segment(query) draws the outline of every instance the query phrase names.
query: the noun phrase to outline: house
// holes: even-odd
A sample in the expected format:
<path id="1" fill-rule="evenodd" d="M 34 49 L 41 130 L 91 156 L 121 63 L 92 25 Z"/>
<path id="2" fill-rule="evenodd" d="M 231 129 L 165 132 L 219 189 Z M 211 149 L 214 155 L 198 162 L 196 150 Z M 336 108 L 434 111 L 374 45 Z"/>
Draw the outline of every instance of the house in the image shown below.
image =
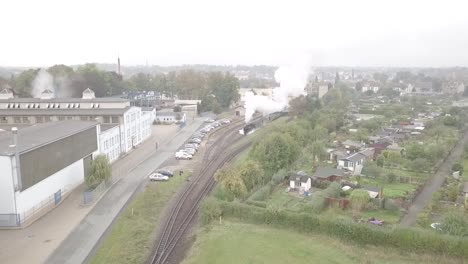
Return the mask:
<path id="1" fill-rule="evenodd" d="M 363 154 L 358 152 L 359 153 L 354 153 L 345 158 L 339 160 L 338 163 L 338 167 L 339 169 L 343 169 L 354 172 L 361 169 L 365 160 L 367 159 L 367 156 Z"/>
<path id="2" fill-rule="evenodd" d="M 404 154 L 403 153 L 405 149 L 404 148 L 399 146 L 399 145 L 395 143 L 393 144 L 392 144 L 388 146 L 387 145 L 387 150 L 392 151 L 399 152 L 400 154 Z"/>
<path id="3" fill-rule="evenodd" d="M 344 149 L 343 149 L 337 148 L 339 149 L 328 149 L 327 152 L 329 156 L 329 160 L 335 162 L 336 162 L 339 160 L 348 156 L 348 152 Z"/>
<path id="4" fill-rule="evenodd" d="M 179 123 L 177 122 L 184 123 L 186 120 L 186 114 L 181 112 L 156 112 L 156 115 L 155 120 L 162 123 Z"/>
<path id="5" fill-rule="evenodd" d="M 365 146 L 364 145 L 363 143 L 351 140 L 345 140 L 342 144 L 348 151 L 353 152 L 359 151 L 361 147 Z"/>
<path id="6" fill-rule="evenodd" d="M 463 191 L 465 198 L 468 198 L 468 182 L 465 182 L 464 185 Z"/>
<path id="7" fill-rule="evenodd" d="M 321 181 L 328 181 L 332 182 L 335 181 L 340 181 L 344 176 L 344 171 L 340 169 L 322 167 L 321 168 L 317 168 L 313 176 L 314 179 Z"/>
<path id="8" fill-rule="evenodd" d="M 382 188 L 375 186 L 363 186 L 364 189 L 367 190 L 368 193 L 370 198 L 374 199 L 377 198 L 382 198 Z"/>
<path id="9" fill-rule="evenodd" d="M 295 175 L 290 176 L 290 189 L 297 190 L 300 192 L 306 192 L 310 190 L 311 186 L 311 179 L 309 176 L 302 172 L 300 172 Z"/>

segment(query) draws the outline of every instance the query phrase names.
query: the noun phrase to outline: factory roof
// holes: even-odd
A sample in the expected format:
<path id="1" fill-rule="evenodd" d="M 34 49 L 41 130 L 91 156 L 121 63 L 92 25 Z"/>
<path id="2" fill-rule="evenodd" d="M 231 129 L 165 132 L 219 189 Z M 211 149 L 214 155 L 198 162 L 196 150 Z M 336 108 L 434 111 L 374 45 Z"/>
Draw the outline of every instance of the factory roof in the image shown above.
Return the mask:
<path id="1" fill-rule="evenodd" d="M 116 97 L 99 97 L 97 98 L 90 99 L 76 98 L 52 98 L 48 99 L 34 98 L 18 98 L 0 99 L 1 104 L 2 103 L 41 103 L 73 103 L 88 102 L 92 103 L 97 102 L 95 103 L 104 102 L 129 102 L 129 100 L 124 98 Z"/>
<path id="2" fill-rule="evenodd" d="M 83 109 L 78 108 L 70 109 L 66 108 L 46 109 L 0 109 L 0 116 L 54 116 L 52 115 L 61 116 L 77 116 L 81 115 L 85 116 L 114 115 L 121 115 L 125 113 L 130 107 L 126 107 L 124 108 L 81 108 Z"/>
<path id="3" fill-rule="evenodd" d="M 18 150 L 20 154 L 66 137 L 76 134 L 80 132 L 96 126 L 98 122 L 91 122 L 69 120 L 65 121 L 51 122 L 48 123 L 38 124 L 18 129 Z M 13 144 L 13 136 L 11 132 L 3 131 L 0 135 L 0 156 L 10 156 L 14 155 L 15 151 Z"/>

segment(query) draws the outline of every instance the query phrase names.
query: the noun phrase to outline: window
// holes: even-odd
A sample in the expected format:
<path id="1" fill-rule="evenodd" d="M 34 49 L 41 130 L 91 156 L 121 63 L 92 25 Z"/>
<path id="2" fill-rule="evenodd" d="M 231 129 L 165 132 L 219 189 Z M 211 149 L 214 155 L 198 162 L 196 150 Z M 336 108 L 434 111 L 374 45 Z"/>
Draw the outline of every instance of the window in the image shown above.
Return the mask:
<path id="1" fill-rule="evenodd" d="M 22 122 L 25 123 L 30 123 L 29 118 L 25 116 L 23 117 L 22 118 Z"/>
<path id="2" fill-rule="evenodd" d="M 21 118 L 19 117 L 14 117 L 14 123 L 16 123 L 14 124 L 21 123 Z"/>
<path id="3" fill-rule="evenodd" d="M 73 120 L 73 117 L 71 116 L 67 116 L 67 120 Z"/>
<path id="4" fill-rule="evenodd" d="M 20 104 L 16 104 L 16 108 L 20 108 Z"/>
<path id="5" fill-rule="evenodd" d="M 9 105 L 8 103 L 7 108 L 10 108 L 10 104 Z"/>
<path id="6" fill-rule="evenodd" d="M 95 108 L 99 108 L 99 104 L 97 104 L 99 103 L 95 104 Z"/>
<path id="7" fill-rule="evenodd" d="M 106 124 L 110 123 L 110 117 L 108 116 L 104 116 L 103 121 L 103 123 L 107 123 Z"/>
<path id="8" fill-rule="evenodd" d="M 64 116 L 60 116 L 59 115 L 58 120 L 61 121 L 65 120 L 65 117 Z"/>
<path id="9" fill-rule="evenodd" d="M 0 123 L 8 123 L 8 121 L 7 117 L 1 117 L 0 119 Z"/>
<path id="10" fill-rule="evenodd" d="M 75 104 L 76 106 L 76 108 L 80 108 L 80 104 Z"/>
<path id="11" fill-rule="evenodd" d="M 111 123 L 119 123 L 119 121 L 118 116 L 112 116 L 111 121 Z"/>
<path id="12" fill-rule="evenodd" d="M 50 122 L 51 121 L 51 117 L 49 116 L 45 116 L 45 122 Z"/>
<path id="13" fill-rule="evenodd" d="M 31 106 L 31 104 L 27 104 L 26 107 L 29 109 Z"/>
<path id="14" fill-rule="evenodd" d="M 36 123 L 43 123 L 44 121 L 43 122 L 43 117 L 41 116 L 37 116 L 36 119 Z"/>
<path id="15" fill-rule="evenodd" d="M 87 117 L 85 116 L 81 116 L 80 119 L 82 121 L 87 121 Z"/>
<path id="16" fill-rule="evenodd" d="M 45 108 L 46 106 L 46 108 L 50 108 L 50 104 L 46 104 Z"/>

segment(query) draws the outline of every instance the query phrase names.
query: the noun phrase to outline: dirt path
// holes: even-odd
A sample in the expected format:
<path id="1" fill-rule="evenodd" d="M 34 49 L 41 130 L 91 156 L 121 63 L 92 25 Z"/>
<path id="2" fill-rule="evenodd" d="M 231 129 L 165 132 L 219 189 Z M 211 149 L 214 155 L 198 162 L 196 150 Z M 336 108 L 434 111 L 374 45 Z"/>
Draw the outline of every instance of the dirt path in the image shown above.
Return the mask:
<path id="1" fill-rule="evenodd" d="M 405 226 L 410 226 L 415 224 L 418 215 L 430 201 L 433 193 L 437 191 L 443 184 L 446 176 L 450 174 L 452 166 L 461 156 L 464 150 L 464 146 L 468 141 L 468 131 L 465 131 L 464 135 L 457 143 L 457 144 L 450 154 L 430 180 L 428 180 L 420 193 L 416 197 L 412 204 L 407 213 L 403 218 L 400 225 Z"/>

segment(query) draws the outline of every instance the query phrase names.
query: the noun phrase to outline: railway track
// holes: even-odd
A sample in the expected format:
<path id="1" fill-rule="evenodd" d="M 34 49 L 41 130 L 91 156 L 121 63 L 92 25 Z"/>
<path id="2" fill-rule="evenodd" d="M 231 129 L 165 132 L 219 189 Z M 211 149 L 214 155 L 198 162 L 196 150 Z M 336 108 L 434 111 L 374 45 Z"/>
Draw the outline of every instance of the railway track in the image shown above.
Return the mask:
<path id="1" fill-rule="evenodd" d="M 200 170 L 185 188 L 177 199 L 160 231 L 158 242 L 148 263 L 154 264 L 165 263 L 170 256 L 178 242 L 179 242 L 184 233 L 193 221 L 198 209 L 201 199 L 212 190 L 216 183 L 212 175 L 227 162 L 250 146 L 250 143 L 244 144 L 233 150 L 228 150 L 228 146 L 237 140 L 242 137 L 237 131 L 244 126 L 243 120 L 235 120 L 230 125 L 224 126 L 210 134 L 207 141 L 209 145 L 204 154 L 202 166 Z M 218 135 L 218 138 L 213 138 Z"/>

